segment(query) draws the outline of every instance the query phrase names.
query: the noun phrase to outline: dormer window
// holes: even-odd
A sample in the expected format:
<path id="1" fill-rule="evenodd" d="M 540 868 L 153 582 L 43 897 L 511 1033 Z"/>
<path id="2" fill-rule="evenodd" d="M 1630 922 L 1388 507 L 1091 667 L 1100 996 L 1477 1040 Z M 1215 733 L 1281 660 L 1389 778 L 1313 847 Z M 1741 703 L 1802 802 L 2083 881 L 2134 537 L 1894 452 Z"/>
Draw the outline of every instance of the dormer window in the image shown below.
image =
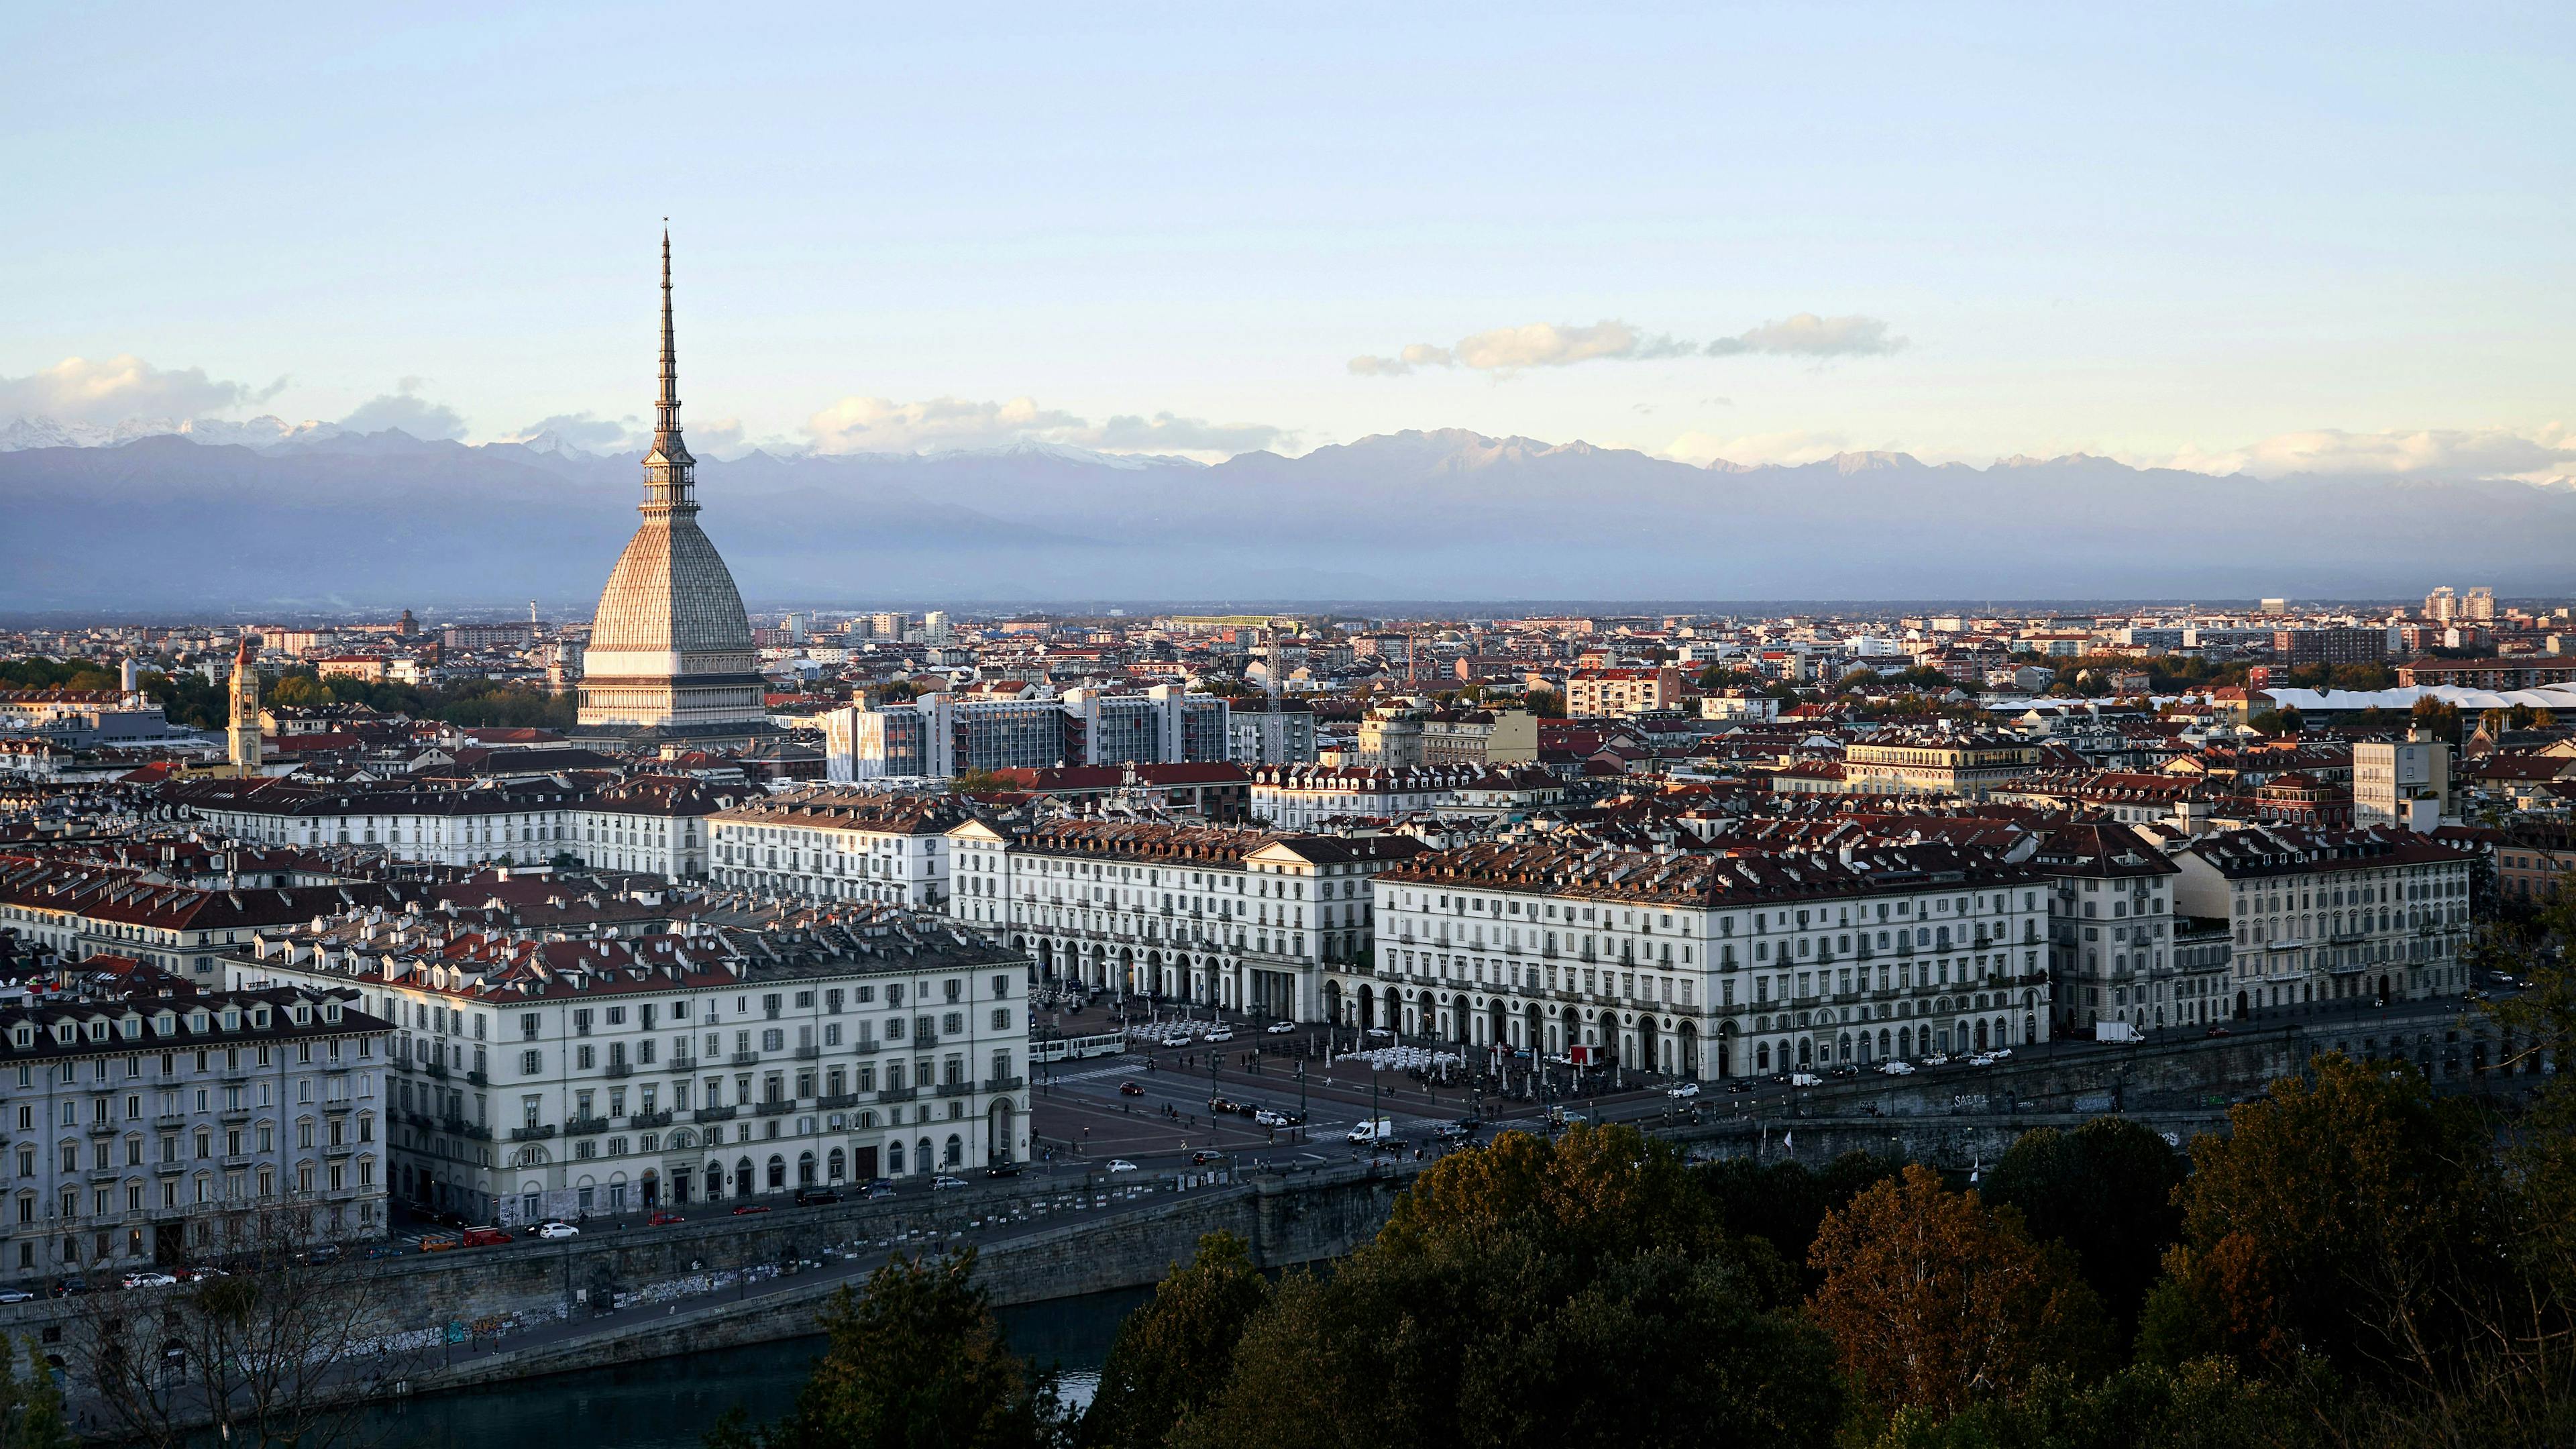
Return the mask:
<path id="1" fill-rule="evenodd" d="M 13 1028 L 12 1033 L 13 1045 L 21 1049 L 30 1048 L 35 1044 L 35 1028 L 29 1023 L 20 1023 Z"/>
<path id="2" fill-rule="evenodd" d="M 227 1006 L 221 1013 L 221 1029 L 227 1033 L 241 1030 L 241 1013 L 238 1007 Z"/>
<path id="3" fill-rule="evenodd" d="M 92 1020 L 87 1025 L 87 1036 L 92 1041 L 105 1041 L 109 1034 L 109 1024 L 103 1020 Z"/>
<path id="4" fill-rule="evenodd" d="M 119 1022 L 119 1034 L 126 1039 L 138 1039 L 142 1032 L 142 1020 L 138 1017 L 128 1017 Z"/>
<path id="5" fill-rule="evenodd" d="M 66 1021 L 57 1024 L 54 1029 L 54 1034 L 58 1044 L 67 1046 L 74 1044 L 77 1038 L 77 1026 L 73 1023 Z"/>
<path id="6" fill-rule="evenodd" d="M 323 1019 L 326 1023 L 335 1024 L 342 1019 L 342 1005 L 336 1001 L 325 1002 L 322 1009 Z"/>
<path id="7" fill-rule="evenodd" d="M 200 1010 L 191 1012 L 188 1018 L 188 1030 L 192 1033 L 206 1033 L 210 1028 L 210 1015 Z"/>

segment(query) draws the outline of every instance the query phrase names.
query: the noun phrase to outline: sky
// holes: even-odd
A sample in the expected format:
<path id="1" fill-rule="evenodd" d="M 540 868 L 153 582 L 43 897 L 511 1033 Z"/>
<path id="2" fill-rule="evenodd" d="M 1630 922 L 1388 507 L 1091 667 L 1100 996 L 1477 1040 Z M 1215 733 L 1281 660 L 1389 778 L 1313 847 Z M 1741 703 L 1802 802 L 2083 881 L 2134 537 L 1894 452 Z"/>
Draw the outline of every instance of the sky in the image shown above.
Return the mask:
<path id="1" fill-rule="evenodd" d="M 487 441 L 555 430 L 605 449 L 650 415 L 660 227 L 674 234 L 684 415 L 699 449 L 909 450 L 1034 439 L 1121 451 L 1296 453 L 1393 429 L 1453 427 L 1752 464 L 1889 448 L 1940 461 L 2083 452 L 2201 468 L 2576 477 L 2576 175 L 2576 6 L 2520 6 L 982 6 L 23 6 L 0 53 L 0 420 L 276 415 Z"/>

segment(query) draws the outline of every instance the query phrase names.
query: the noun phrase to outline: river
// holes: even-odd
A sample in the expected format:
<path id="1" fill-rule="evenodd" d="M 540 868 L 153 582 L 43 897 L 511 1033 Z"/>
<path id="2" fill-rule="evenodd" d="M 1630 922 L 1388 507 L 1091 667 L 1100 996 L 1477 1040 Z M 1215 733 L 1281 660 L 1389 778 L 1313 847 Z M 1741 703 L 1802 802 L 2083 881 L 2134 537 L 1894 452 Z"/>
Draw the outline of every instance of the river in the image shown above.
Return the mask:
<path id="1" fill-rule="evenodd" d="M 737 1404 L 757 1420 L 773 1419 L 788 1408 L 825 1341 L 819 1335 L 420 1398 L 379 1411 L 359 1438 L 392 1449 L 444 1449 L 448 1446 L 518 1442 L 537 1426 L 552 1449 L 695 1449 L 706 1430 Z M 1066 1398 L 1087 1405 L 1112 1339 L 1126 1314 L 1152 1295 L 1148 1287 L 997 1310 L 1015 1352 L 1062 1371 Z"/>

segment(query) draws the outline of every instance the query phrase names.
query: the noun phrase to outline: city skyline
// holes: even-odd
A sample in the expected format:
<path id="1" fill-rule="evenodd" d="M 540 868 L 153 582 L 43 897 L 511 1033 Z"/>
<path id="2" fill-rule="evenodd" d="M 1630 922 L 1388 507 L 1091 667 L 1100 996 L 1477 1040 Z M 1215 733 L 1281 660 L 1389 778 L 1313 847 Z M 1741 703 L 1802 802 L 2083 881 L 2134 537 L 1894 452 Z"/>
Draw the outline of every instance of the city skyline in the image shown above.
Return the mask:
<path id="1" fill-rule="evenodd" d="M 250 31 L 174 14 L 143 39 L 70 14 L 37 18 L 0 108 L 28 144 L 1 166 L 30 208 L 0 367 L 0 414 L 107 428 L 132 418 L 279 417 L 484 441 L 552 433 L 588 451 L 638 451 L 649 427 L 628 384 L 643 357 L 619 304 L 646 275 L 630 240 L 668 214 L 693 259 L 688 305 L 723 323 L 694 354 L 701 451 L 904 452 L 1028 441 L 1211 458 L 1445 426 L 1748 465 L 1897 449 L 1936 463 L 2077 452 L 2211 473 L 2561 480 L 2576 472 L 2565 417 L 2564 109 L 2544 58 L 2564 51 L 2565 15 L 2505 9 L 2456 34 L 2424 35 L 2392 11 L 2146 21 L 1976 13 L 1940 27 L 1898 12 L 1555 20 L 1524 13 L 1464 32 L 1424 16 L 1279 23 L 1017 17 L 976 38 L 885 19 L 860 36 L 796 13 L 609 26 L 576 12 L 356 30 L 321 14 Z M 688 47 L 694 104 L 637 128 L 656 92 L 647 50 Z"/>

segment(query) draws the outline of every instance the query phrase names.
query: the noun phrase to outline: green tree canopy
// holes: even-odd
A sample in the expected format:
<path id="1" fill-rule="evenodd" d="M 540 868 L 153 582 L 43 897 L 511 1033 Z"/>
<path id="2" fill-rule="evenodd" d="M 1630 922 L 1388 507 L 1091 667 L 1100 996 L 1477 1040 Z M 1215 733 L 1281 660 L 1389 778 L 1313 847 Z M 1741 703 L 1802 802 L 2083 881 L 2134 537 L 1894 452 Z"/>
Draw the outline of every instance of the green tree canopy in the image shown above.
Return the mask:
<path id="1" fill-rule="evenodd" d="M 877 1270 L 857 1296 L 844 1287 L 820 1315 L 829 1343 L 789 1415 L 756 1429 L 732 1415 L 709 1437 L 710 1449 L 1036 1449 L 1056 1442 L 1063 1427 L 1052 1380 L 1011 1353 L 982 1290 L 969 1282 L 976 1256 L 971 1248 L 936 1261 L 923 1257 L 898 1259 Z"/>
<path id="2" fill-rule="evenodd" d="M 1103 1367 L 1099 1387 L 1080 1424 L 1080 1443 L 1088 1449 L 1140 1449 L 1160 1445 L 1179 1423 L 1225 1385 L 1237 1344 L 1251 1318 L 1270 1301 L 1269 1284 L 1250 1260 L 1247 1244 L 1230 1233 L 1203 1236 L 1189 1265 L 1175 1265 L 1157 1287 L 1153 1300 L 1130 1314 L 1122 1324 Z"/>
<path id="3" fill-rule="evenodd" d="M 1987 1201 L 2018 1209 L 2034 1238 L 2065 1242 L 2115 1320 L 2123 1326 L 2133 1323 L 2141 1302 L 2158 1277 L 2161 1257 L 2179 1235 L 2181 1211 L 2173 1197 L 2184 1176 L 2185 1159 L 2151 1130 L 2125 1118 L 2096 1117 L 2071 1132 L 2046 1127 L 2023 1134 L 1983 1181 Z"/>

